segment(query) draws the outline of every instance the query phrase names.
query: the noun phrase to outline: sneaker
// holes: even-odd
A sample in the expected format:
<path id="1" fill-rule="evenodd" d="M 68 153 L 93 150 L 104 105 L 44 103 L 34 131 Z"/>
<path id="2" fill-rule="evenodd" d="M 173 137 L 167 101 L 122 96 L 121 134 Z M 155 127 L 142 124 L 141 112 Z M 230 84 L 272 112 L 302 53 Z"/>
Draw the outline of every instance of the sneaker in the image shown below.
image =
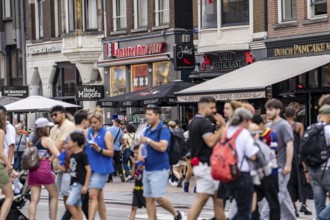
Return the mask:
<path id="1" fill-rule="evenodd" d="M 174 220 L 183 220 L 185 216 L 183 212 L 181 212 L 177 211 L 178 214 L 175 218 L 174 216 Z"/>
<path id="2" fill-rule="evenodd" d="M 121 174 L 120 176 L 121 182 L 125 182 L 125 177 Z"/>
<path id="3" fill-rule="evenodd" d="M 312 212 L 308 209 L 307 205 L 303 204 L 302 203 L 300 210 L 299 209 L 300 212 L 305 214 L 306 215 L 312 215 Z"/>
<path id="4" fill-rule="evenodd" d="M 179 184 L 176 182 L 172 182 L 170 179 L 169 182 L 172 186 L 177 186 Z"/>
<path id="5" fill-rule="evenodd" d="M 295 210 L 295 214 L 298 219 L 300 217 L 299 214 L 298 210 L 296 208 Z"/>
<path id="6" fill-rule="evenodd" d="M 184 192 L 189 193 L 189 182 L 185 182 L 184 185 Z"/>
<path id="7" fill-rule="evenodd" d="M 132 178 L 130 174 L 129 176 L 125 177 L 125 182 L 130 182 Z"/>

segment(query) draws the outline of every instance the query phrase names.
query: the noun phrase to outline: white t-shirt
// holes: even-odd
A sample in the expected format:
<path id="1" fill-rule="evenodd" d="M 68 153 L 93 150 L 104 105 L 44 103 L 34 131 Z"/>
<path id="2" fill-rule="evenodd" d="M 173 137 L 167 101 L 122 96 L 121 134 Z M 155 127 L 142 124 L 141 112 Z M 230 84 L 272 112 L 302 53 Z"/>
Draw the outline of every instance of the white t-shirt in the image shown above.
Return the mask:
<path id="1" fill-rule="evenodd" d="M 4 147 L 4 152 L 7 157 L 8 159 L 9 157 L 9 146 L 13 144 L 15 146 L 16 131 L 13 125 L 8 122 L 7 120 L 6 125 L 6 131 Z M 11 162 L 13 165 L 14 161 L 14 156 L 13 159 Z"/>
<path id="2" fill-rule="evenodd" d="M 254 141 L 252 137 L 247 129 L 243 129 L 236 139 L 235 143 L 236 145 L 236 150 L 238 157 L 238 168 L 239 168 L 241 172 L 250 172 L 251 169 L 249 165 L 249 158 L 253 156 L 259 151 L 258 147 L 254 145 Z M 227 134 L 227 138 L 231 138 L 234 134 L 239 128 L 238 126 L 230 126 L 228 129 Z M 242 164 L 242 160 L 244 160 L 243 162 Z"/>

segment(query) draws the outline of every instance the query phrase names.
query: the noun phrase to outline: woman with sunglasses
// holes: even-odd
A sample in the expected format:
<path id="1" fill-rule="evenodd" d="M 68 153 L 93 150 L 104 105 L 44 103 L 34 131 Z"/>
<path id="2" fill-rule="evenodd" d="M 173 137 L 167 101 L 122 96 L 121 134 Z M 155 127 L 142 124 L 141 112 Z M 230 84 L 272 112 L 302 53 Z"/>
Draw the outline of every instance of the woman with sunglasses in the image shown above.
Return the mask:
<path id="1" fill-rule="evenodd" d="M 5 196 L 4 201 L 1 206 L 0 213 L 0 219 L 6 219 L 10 210 L 11 205 L 13 200 L 13 194 L 12 185 L 10 181 L 9 176 L 10 174 L 10 177 L 17 177 L 18 173 L 14 170 L 12 166 L 4 152 L 4 148 L 6 125 L 6 117 L 2 110 L 1 112 L 0 110 L 0 188 L 2 192 Z"/>
<path id="2" fill-rule="evenodd" d="M 87 138 L 88 142 L 85 149 L 86 154 L 87 154 L 92 172 L 92 174 L 89 185 L 89 197 L 90 201 L 89 212 L 89 219 L 95 219 L 96 211 L 99 210 L 99 215 L 101 220 L 106 220 L 106 209 L 104 200 L 103 189 L 109 174 L 112 174 L 114 171 L 112 160 L 114 153 L 113 138 L 110 132 L 106 130 L 103 126 L 103 112 L 101 108 L 96 108 L 96 110 L 89 116 L 89 120 L 91 128 L 88 131 Z"/>
<path id="3" fill-rule="evenodd" d="M 57 220 L 58 197 L 58 193 L 57 188 L 55 184 L 55 177 L 52 172 L 51 168 L 50 157 L 51 159 L 50 153 L 55 156 L 59 156 L 60 154 L 53 141 L 49 136 L 50 127 L 54 125 L 45 118 L 38 118 L 35 123 L 35 131 L 34 138 L 32 141 L 33 145 L 37 147 L 38 151 L 39 158 L 39 167 L 34 170 L 30 170 L 28 174 L 28 183 L 31 190 L 31 201 L 29 207 L 29 219 L 36 219 L 36 214 L 37 208 L 40 198 L 41 191 L 41 187 L 44 186 L 48 192 L 50 196 L 50 216 L 51 220 Z"/>

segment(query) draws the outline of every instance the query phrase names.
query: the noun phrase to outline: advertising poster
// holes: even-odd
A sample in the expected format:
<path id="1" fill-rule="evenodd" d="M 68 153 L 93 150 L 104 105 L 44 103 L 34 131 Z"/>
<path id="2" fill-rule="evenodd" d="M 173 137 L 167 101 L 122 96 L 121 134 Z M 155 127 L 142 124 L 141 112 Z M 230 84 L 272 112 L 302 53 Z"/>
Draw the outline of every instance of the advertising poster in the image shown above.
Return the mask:
<path id="1" fill-rule="evenodd" d="M 115 96 L 126 93 L 126 66 L 118 66 L 116 67 L 111 67 L 110 70 L 110 97 Z"/>
<path id="2" fill-rule="evenodd" d="M 158 86 L 164 84 L 166 84 L 176 79 L 176 77 L 174 71 L 170 71 L 173 69 L 171 61 L 164 61 L 162 62 L 157 62 L 153 63 L 153 86 Z"/>
<path id="3" fill-rule="evenodd" d="M 131 92 L 137 91 L 148 88 L 149 84 L 148 71 L 148 64 L 142 64 L 138 65 L 131 65 Z"/>

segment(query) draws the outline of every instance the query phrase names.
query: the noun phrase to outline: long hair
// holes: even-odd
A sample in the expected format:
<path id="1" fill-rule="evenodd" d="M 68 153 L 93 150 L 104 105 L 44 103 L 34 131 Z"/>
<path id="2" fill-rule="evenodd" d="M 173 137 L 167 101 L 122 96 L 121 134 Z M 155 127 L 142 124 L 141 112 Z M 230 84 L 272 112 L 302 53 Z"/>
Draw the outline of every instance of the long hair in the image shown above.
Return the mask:
<path id="1" fill-rule="evenodd" d="M 0 129 L 2 129 L 6 134 L 6 114 L 4 112 L 0 111 Z"/>
<path id="2" fill-rule="evenodd" d="M 48 137 L 49 135 L 48 128 L 46 127 L 42 127 L 44 128 L 36 128 L 35 131 L 34 136 L 34 140 L 31 140 L 34 142 L 38 140 L 43 137 Z"/>

